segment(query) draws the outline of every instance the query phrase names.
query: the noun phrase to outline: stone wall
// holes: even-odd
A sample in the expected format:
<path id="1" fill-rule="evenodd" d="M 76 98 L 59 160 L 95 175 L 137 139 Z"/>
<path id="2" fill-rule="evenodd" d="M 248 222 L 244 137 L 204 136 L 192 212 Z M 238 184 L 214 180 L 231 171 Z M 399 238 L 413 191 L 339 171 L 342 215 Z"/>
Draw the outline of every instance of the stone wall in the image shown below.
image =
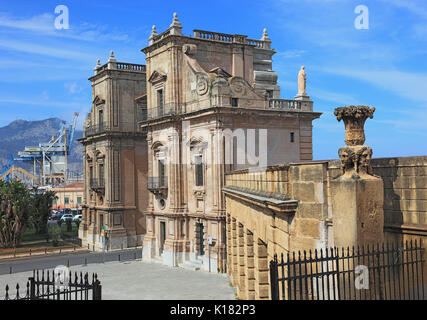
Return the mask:
<path id="1" fill-rule="evenodd" d="M 227 272 L 231 277 L 233 285 L 237 286 L 239 297 L 243 299 L 268 299 L 270 293 L 265 289 L 266 265 L 274 256 L 293 251 L 310 250 L 335 246 L 342 230 L 334 230 L 333 194 L 330 182 L 340 176 L 340 162 L 336 160 L 293 163 L 255 171 L 241 170 L 226 175 L 226 184 L 224 191 L 226 198 L 227 228 Z M 427 156 L 419 157 L 385 158 L 372 160 L 373 173 L 381 177 L 384 182 L 384 241 L 413 241 L 423 239 L 427 243 Z M 256 252 L 266 251 L 266 259 L 257 259 Z"/>

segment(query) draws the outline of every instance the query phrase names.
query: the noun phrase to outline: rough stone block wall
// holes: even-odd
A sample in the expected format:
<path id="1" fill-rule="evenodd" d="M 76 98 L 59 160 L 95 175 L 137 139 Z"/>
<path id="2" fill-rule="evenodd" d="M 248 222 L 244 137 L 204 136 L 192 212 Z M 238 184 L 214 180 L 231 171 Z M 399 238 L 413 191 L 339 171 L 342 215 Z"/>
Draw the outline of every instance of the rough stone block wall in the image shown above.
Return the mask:
<path id="1" fill-rule="evenodd" d="M 427 229 L 427 156 L 422 157 L 381 158 L 372 160 L 372 164 L 373 172 L 383 178 L 384 184 L 384 203 L 385 223 L 386 227 L 394 227 L 402 225 L 423 226 Z"/>

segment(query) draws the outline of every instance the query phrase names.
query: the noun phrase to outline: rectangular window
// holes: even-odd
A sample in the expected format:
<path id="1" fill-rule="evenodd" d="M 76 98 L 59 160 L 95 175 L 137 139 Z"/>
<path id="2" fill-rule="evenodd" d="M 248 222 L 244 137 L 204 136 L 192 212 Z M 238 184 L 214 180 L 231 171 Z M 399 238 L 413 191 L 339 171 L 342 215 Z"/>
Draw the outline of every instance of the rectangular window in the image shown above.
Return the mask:
<path id="1" fill-rule="evenodd" d="M 274 98 L 273 97 L 273 90 L 267 90 L 267 97 L 270 99 Z"/>
<path id="2" fill-rule="evenodd" d="M 196 186 L 203 186 L 204 184 L 203 159 L 202 155 L 199 155 L 195 157 L 195 166 L 196 182 Z"/>
<path id="3" fill-rule="evenodd" d="M 69 204 L 69 198 L 67 197 L 64 198 L 64 203 L 65 205 Z"/>
<path id="4" fill-rule="evenodd" d="M 103 110 L 99 110 L 99 117 L 98 122 L 100 130 L 101 129 L 104 127 L 104 119 Z"/>
<path id="5" fill-rule="evenodd" d="M 295 136 L 294 132 L 291 132 L 290 135 L 290 142 L 293 143 L 295 142 Z"/>
<path id="6" fill-rule="evenodd" d="M 99 164 L 99 186 L 104 186 L 104 166 L 103 164 Z"/>
<path id="7" fill-rule="evenodd" d="M 238 98 L 231 98 L 231 103 L 232 107 L 238 107 Z"/>
<path id="8" fill-rule="evenodd" d="M 159 186 L 161 187 L 165 186 L 165 167 L 164 160 L 162 159 L 160 160 L 158 160 L 158 170 Z"/>
<path id="9" fill-rule="evenodd" d="M 77 197 L 77 204 L 81 204 L 82 202 L 82 197 Z"/>
<path id="10" fill-rule="evenodd" d="M 163 90 L 158 90 L 157 93 L 157 102 L 158 112 L 158 116 L 162 116 L 164 111 L 164 99 Z"/>

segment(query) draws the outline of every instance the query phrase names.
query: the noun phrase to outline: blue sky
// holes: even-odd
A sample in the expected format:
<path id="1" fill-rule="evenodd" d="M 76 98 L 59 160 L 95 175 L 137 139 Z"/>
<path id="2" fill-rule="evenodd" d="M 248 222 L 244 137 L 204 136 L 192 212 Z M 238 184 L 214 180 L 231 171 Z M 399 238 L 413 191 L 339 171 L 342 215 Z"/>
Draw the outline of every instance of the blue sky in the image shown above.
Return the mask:
<path id="1" fill-rule="evenodd" d="M 337 122 L 333 114 L 334 107 L 362 104 L 376 107 L 374 119 L 368 119 L 365 128 L 367 139 L 365 143 L 373 148 L 375 157 L 427 155 L 427 3 L 423 0 L 387 0 L 365 1 L 327 0 L 189 1 L 129 1 L 54 1 L 1 1 L 0 3 L 0 127 L 16 119 L 35 120 L 57 117 L 70 121 L 75 111 L 81 112 L 80 127 L 91 103 L 91 88 L 88 80 L 99 57 L 102 64 L 108 59 L 109 51 L 113 50 L 118 61 L 144 64 L 144 56 L 139 50 L 147 45 L 152 25 L 156 25 L 159 33 L 167 29 L 172 20 L 173 12 L 177 12 L 185 35 L 191 35 L 193 28 L 228 33 L 244 34 L 256 39 L 261 38 L 263 28 L 267 28 L 277 54 L 274 56 L 273 69 L 278 73 L 283 99 L 293 99 L 297 91 L 297 75 L 301 64 L 307 68 L 307 92 L 314 101 L 315 110 L 324 113 L 321 118 L 313 122 L 313 146 L 315 159 L 337 158 L 337 149 L 344 145 L 344 124 Z M 65 5 L 69 8 L 70 30 L 55 30 L 55 9 L 59 5 Z M 358 15 L 353 11 L 361 3 L 369 8 L 369 30 L 355 29 L 354 21 Z"/>

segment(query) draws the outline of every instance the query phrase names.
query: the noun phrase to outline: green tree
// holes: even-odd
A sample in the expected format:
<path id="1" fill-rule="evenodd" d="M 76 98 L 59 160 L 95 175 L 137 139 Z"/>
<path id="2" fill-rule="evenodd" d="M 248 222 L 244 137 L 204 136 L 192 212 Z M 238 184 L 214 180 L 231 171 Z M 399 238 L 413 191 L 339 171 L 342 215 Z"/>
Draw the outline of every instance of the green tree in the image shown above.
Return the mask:
<path id="1" fill-rule="evenodd" d="M 53 202 L 55 198 L 55 192 L 52 191 L 40 192 L 36 186 L 33 190 L 32 206 L 33 208 L 31 218 L 32 223 L 35 229 L 37 234 L 47 234 L 47 224 L 51 211 Z"/>
<path id="2" fill-rule="evenodd" d="M 32 200 L 28 188 L 23 184 L 17 181 L 9 181 L 11 182 L 0 181 L 0 246 L 5 247 L 3 248 L 15 247 L 19 244 L 27 226 L 27 223 L 31 212 Z"/>

